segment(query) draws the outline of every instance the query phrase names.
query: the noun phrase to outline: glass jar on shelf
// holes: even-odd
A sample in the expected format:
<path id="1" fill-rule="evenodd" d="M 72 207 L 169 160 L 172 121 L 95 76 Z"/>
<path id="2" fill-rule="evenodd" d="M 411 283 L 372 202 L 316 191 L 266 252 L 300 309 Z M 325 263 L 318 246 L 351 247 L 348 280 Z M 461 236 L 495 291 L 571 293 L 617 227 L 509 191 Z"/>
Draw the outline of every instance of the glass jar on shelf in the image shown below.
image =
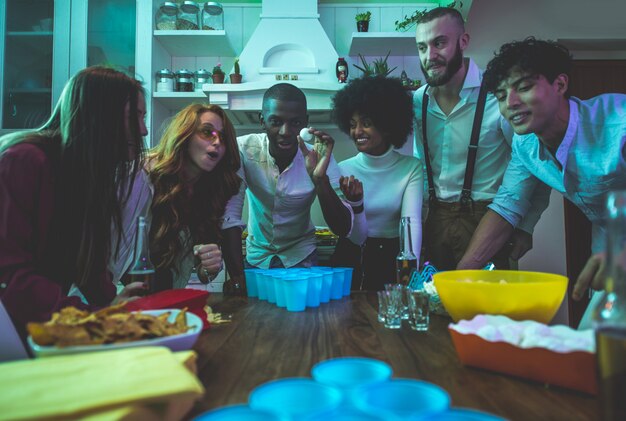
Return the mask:
<path id="1" fill-rule="evenodd" d="M 180 8 L 176 24 L 176 29 L 181 30 L 199 30 L 199 8 L 198 4 L 194 1 L 184 1 L 180 4 Z"/>
<path id="2" fill-rule="evenodd" d="M 182 69 L 176 72 L 176 92 L 193 92 L 194 90 L 193 74 L 190 70 Z"/>
<path id="3" fill-rule="evenodd" d="M 211 73 L 209 72 L 205 69 L 200 69 L 196 71 L 195 76 L 195 91 L 199 92 L 203 92 L 202 85 L 206 83 L 210 83 L 212 79 L 211 77 Z"/>
<path id="4" fill-rule="evenodd" d="M 202 30 L 224 30 L 224 23 L 223 8 L 221 4 L 217 2 L 205 2 L 202 12 Z"/>
<path id="5" fill-rule="evenodd" d="M 155 26 L 157 30 L 173 30 L 177 29 L 176 27 L 178 16 L 178 8 L 175 2 L 163 2 L 159 7 L 156 13 L 155 18 Z"/>
<path id="6" fill-rule="evenodd" d="M 157 82 L 156 85 L 156 92 L 174 92 L 174 74 L 168 69 L 162 69 L 156 73 Z"/>

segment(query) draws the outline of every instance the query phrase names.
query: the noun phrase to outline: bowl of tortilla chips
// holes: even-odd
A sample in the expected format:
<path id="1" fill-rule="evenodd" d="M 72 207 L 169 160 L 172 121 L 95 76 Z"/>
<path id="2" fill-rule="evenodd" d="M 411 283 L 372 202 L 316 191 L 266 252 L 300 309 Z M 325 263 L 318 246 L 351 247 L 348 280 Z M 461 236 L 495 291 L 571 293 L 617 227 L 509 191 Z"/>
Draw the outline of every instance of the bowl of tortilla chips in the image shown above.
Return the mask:
<path id="1" fill-rule="evenodd" d="M 43 323 L 29 323 L 27 327 L 29 334 L 27 342 L 36 357 L 41 357 L 147 346 L 163 346 L 175 351 L 188 350 L 193 346 L 203 327 L 201 318 L 183 309 L 170 309 L 128 312 L 123 305 L 106 308 L 92 313 L 71 307 L 65 308 L 53 315 L 50 321 Z"/>

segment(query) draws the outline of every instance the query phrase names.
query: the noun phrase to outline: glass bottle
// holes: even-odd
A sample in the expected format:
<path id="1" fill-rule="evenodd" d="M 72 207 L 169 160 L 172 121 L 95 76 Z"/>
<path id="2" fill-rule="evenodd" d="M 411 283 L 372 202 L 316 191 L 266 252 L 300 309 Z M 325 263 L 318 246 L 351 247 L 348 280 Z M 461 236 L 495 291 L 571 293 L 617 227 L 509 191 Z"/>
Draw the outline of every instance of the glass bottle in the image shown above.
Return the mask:
<path id="1" fill-rule="evenodd" d="M 199 30 L 199 8 L 198 4 L 194 1 L 183 1 L 180 6 L 180 10 L 176 24 L 176 29 L 181 30 Z"/>
<path id="2" fill-rule="evenodd" d="M 149 235 L 146 222 L 144 216 L 139 216 L 137 222 L 137 228 L 134 249 L 134 258 L 128 273 L 128 283 L 137 282 L 142 282 L 146 284 L 149 292 L 154 292 L 155 285 L 154 284 L 155 268 L 150 259 L 149 240 Z"/>
<path id="3" fill-rule="evenodd" d="M 223 8 L 221 4 L 217 2 L 205 2 L 202 12 L 202 30 L 224 30 L 224 21 Z"/>
<path id="4" fill-rule="evenodd" d="M 402 217 L 400 221 L 400 226 L 399 230 L 400 238 L 400 251 L 396 259 L 397 277 L 397 283 L 408 286 L 414 271 L 417 271 L 417 258 L 412 249 L 411 218 L 409 217 Z"/>
<path id="5" fill-rule="evenodd" d="M 607 199 L 606 230 L 606 258 L 605 287 L 604 292 L 595 292 L 603 294 L 593 310 L 593 322 L 596 338 L 596 351 L 602 420 L 626 420 L 626 400 L 623 395 L 626 388 L 626 191 L 610 192 Z"/>
<path id="6" fill-rule="evenodd" d="M 155 17 L 155 26 L 157 30 L 175 30 L 178 16 L 178 8 L 175 2 L 167 2 L 162 3 L 157 10 Z"/>

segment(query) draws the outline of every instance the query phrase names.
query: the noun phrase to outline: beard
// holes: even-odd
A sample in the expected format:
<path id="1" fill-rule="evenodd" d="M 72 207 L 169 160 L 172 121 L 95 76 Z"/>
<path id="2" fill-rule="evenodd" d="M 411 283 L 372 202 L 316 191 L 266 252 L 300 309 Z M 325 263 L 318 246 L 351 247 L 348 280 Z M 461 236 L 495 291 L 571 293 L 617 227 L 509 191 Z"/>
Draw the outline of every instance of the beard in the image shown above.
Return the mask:
<path id="1" fill-rule="evenodd" d="M 457 40 L 456 51 L 452 58 L 447 62 L 439 60 L 433 62 L 440 65 L 445 65 L 445 71 L 442 73 L 434 76 L 430 76 L 424 66 L 420 62 L 421 69 L 428 85 L 433 86 L 439 86 L 444 85 L 449 82 L 456 72 L 461 68 L 463 60 L 462 52 L 460 46 L 459 40 Z"/>

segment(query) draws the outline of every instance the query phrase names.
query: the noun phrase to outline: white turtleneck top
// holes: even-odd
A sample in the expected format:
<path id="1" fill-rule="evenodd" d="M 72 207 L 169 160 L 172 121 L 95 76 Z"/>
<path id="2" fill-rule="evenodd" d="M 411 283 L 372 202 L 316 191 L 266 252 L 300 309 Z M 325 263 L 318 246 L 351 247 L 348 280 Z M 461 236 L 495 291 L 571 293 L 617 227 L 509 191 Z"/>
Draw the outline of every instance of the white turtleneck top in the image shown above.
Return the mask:
<path id="1" fill-rule="evenodd" d="M 362 182 L 364 193 L 363 199 L 364 205 L 364 212 L 355 216 L 352 232 L 348 238 L 356 244 L 362 244 L 366 237 L 383 238 L 393 238 L 399 236 L 399 223 L 401 217 L 411 217 L 412 240 L 413 252 L 419 259 L 421 244 L 422 221 L 421 216 L 423 189 L 423 171 L 421 162 L 414 157 L 400 154 L 391 147 L 382 156 L 375 156 L 363 153 L 359 153 L 355 156 L 339 163 L 340 172 L 344 176 L 353 176 Z"/>

